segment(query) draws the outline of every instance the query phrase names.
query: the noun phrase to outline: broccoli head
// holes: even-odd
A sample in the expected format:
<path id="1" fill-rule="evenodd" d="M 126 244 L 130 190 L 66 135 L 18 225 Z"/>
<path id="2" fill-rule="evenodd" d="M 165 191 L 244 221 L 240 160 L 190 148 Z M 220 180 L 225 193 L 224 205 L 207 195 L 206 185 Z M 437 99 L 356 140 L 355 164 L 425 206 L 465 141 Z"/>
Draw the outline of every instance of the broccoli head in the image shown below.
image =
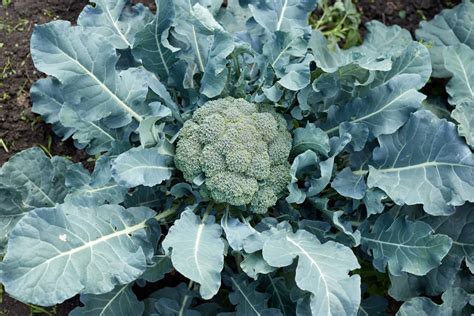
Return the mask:
<path id="1" fill-rule="evenodd" d="M 195 111 L 192 118 L 186 122 L 181 130 L 176 149 L 175 162 L 177 168 L 182 171 L 184 178 L 190 183 L 197 177 L 204 178 L 203 189 L 209 197 L 218 203 L 225 203 L 238 206 L 248 205 L 253 212 L 262 213 L 275 204 L 277 200 L 285 191 L 288 184 L 291 180 L 288 158 L 292 144 L 291 136 L 287 129 L 286 122 L 282 115 L 278 114 L 269 107 L 261 106 L 247 102 L 243 99 L 226 98 L 210 101 Z"/>

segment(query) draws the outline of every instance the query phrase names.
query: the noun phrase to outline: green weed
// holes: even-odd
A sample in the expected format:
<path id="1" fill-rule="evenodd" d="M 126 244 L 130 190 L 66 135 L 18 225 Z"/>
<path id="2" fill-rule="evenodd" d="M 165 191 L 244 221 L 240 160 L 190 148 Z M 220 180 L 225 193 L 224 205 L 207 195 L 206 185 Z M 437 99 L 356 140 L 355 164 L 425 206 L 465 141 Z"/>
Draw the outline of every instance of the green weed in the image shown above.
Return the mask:
<path id="1" fill-rule="evenodd" d="M 359 27 L 361 23 L 361 16 L 353 2 L 350 0 L 338 0 L 334 1 L 328 0 L 321 0 L 319 3 L 319 9 L 310 18 L 310 24 L 314 28 L 320 30 L 328 39 L 331 46 L 334 46 L 339 44 L 344 48 L 349 48 L 358 44 L 361 43 L 361 37 L 359 33 Z"/>
<path id="2" fill-rule="evenodd" d="M 12 0 L 2 0 L 2 6 L 6 8 L 12 4 Z"/>

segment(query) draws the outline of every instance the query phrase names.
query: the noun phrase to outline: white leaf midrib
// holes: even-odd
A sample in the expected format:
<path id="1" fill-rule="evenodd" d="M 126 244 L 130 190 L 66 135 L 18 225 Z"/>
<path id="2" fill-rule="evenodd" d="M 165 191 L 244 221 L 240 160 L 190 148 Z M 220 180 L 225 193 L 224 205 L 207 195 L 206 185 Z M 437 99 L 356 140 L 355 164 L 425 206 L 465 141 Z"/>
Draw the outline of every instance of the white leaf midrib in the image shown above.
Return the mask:
<path id="1" fill-rule="evenodd" d="M 131 44 L 125 36 L 124 33 L 123 35 L 117 24 L 118 20 L 117 21 L 113 18 L 109 9 L 107 5 L 105 5 L 105 10 L 110 18 L 112 24 L 115 29 L 122 39 L 126 44 L 126 45 L 130 47 L 131 45 Z"/>
<path id="2" fill-rule="evenodd" d="M 196 233 L 196 239 L 194 243 L 193 256 L 194 261 L 200 277 L 201 281 L 202 282 L 206 281 L 205 280 L 202 274 L 202 273 L 198 257 L 199 255 L 200 244 L 203 230 L 205 225 L 206 224 L 202 223 L 198 226 L 198 229 Z"/>
<path id="3" fill-rule="evenodd" d="M 31 273 L 37 269 L 45 264 L 49 266 L 51 262 L 56 260 L 65 256 L 71 256 L 76 253 L 80 252 L 87 249 L 91 249 L 98 244 L 100 244 L 114 238 L 117 238 L 123 235 L 127 235 L 132 233 L 136 231 L 147 227 L 146 222 L 149 220 L 147 219 L 137 224 L 132 226 L 126 226 L 123 230 L 117 231 L 111 234 L 103 236 L 94 240 L 89 241 L 78 247 L 69 250 L 64 252 L 60 252 L 59 254 L 48 259 L 40 263 L 36 266 L 31 268 L 30 270 L 25 273 L 23 277 Z"/>
<path id="4" fill-rule="evenodd" d="M 474 93 L 470 84 L 470 82 L 467 75 L 467 72 L 461 59 L 460 58 L 460 57 L 456 50 L 454 53 L 459 63 L 459 65 L 462 71 L 467 88 L 468 88 L 471 95 L 471 97 L 473 97 L 474 99 Z"/>
<path id="5" fill-rule="evenodd" d="M 283 19 L 287 9 L 288 5 L 288 0 L 285 0 L 284 4 L 283 5 L 281 13 L 277 24 L 277 28 L 276 31 L 280 31 L 282 25 Z"/>
<path id="6" fill-rule="evenodd" d="M 253 304 L 247 296 L 246 294 L 241 288 L 235 280 L 235 279 L 231 277 L 231 279 L 233 283 L 237 289 L 241 294 L 244 298 L 245 300 L 255 313 L 257 316 L 261 316 L 261 315 L 256 309 L 253 305 Z"/>
<path id="7" fill-rule="evenodd" d="M 286 235 L 286 240 L 288 241 L 300 250 L 301 252 L 316 268 L 317 269 L 321 279 L 323 281 L 325 289 L 325 298 L 327 302 L 328 310 L 328 315 L 331 315 L 331 307 L 328 294 L 329 292 L 329 287 L 323 272 L 322 272 L 317 263 L 305 249 L 294 240 L 287 236 Z"/>
<path id="8" fill-rule="evenodd" d="M 107 309 L 117 297 L 119 297 L 120 294 L 127 289 L 128 285 L 128 284 L 124 286 L 107 302 L 107 303 L 102 309 L 99 315 L 99 316 L 103 316 L 105 312 Z"/>
<path id="9" fill-rule="evenodd" d="M 413 89 L 409 89 L 398 96 L 377 110 L 359 118 L 352 120 L 346 122 L 352 123 L 356 123 L 365 120 L 374 116 L 382 112 L 386 109 L 388 108 L 400 99 L 409 93 L 415 91 L 415 92 L 417 91 Z M 339 125 L 335 127 L 325 131 L 327 134 L 331 134 L 339 129 Z"/>
<path id="10" fill-rule="evenodd" d="M 58 46 L 56 46 L 60 53 L 65 56 L 71 61 L 80 67 L 85 73 L 88 76 L 98 83 L 99 86 L 113 98 L 120 107 L 131 115 L 135 119 L 140 122 L 144 119 L 137 113 L 127 104 L 122 100 L 113 92 L 98 78 L 75 58 L 73 58 Z"/>
<path id="11" fill-rule="evenodd" d="M 421 249 L 430 249 L 438 247 L 441 244 L 436 244 L 432 246 L 426 246 L 418 245 L 414 246 L 401 243 L 395 243 L 367 237 L 361 237 L 361 239 L 369 241 L 376 243 L 388 245 L 393 246 L 399 248 L 407 248 L 412 249 L 410 248 Z M 425 236 L 423 237 L 428 237 L 426 236 Z"/>
<path id="12" fill-rule="evenodd" d="M 155 22 L 155 32 L 153 36 L 154 36 L 157 48 L 165 70 L 167 75 L 169 76 L 170 73 L 169 70 L 168 66 L 164 58 L 164 57 L 160 43 L 158 40 L 158 30 L 159 24 L 157 19 Z M 159 6 L 156 10 L 160 10 Z M 157 14 L 157 18 L 158 20 L 158 16 Z"/>
<path id="13" fill-rule="evenodd" d="M 456 163 L 449 163 L 443 162 L 429 161 L 431 162 L 427 162 L 404 167 L 386 168 L 378 168 L 372 167 L 378 172 L 384 173 L 397 172 L 404 171 L 421 168 L 432 167 L 446 166 L 450 167 L 469 168 L 474 168 L 474 166 L 467 165 Z"/>
<path id="14" fill-rule="evenodd" d="M 26 177 L 27 182 L 37 189 L 37 191 L 41 193 L 46 199 L 50 205 L 50 206 L 54 206 L 55 204 L 55 202 L 44 192 L 42 188 L 41 188 L 35 183 L 21 170 L 17 168 L 14 169 L 19 172 L 25 179 Z"/>

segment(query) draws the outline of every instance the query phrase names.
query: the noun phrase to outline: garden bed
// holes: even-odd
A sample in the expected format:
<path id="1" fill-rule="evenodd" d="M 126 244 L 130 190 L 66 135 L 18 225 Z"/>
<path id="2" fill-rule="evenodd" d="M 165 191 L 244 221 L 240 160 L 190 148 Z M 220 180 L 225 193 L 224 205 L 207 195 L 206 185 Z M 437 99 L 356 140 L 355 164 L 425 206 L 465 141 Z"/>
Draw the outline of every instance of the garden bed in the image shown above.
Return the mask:
<path id="1" fill-rule="evenodd" d="M 30 57 L 29 48 L 30 35 L 35 24 L 45 23 L 52 20 L 59 19 L 74 21 L 88 0 L 49 0 L 45 1 L 21 0 L 14 0 L 9 5 L 7 1 L 0 9 L 0 162 L 0 166 L 12 155 L 24 149 L 40 145 L 44 150 L 52 155 L 59 155 L 66 156 L 77 162 L 87 162 L 87 155 L 82 151 L 76 149 L 71 140 L 64 142 L 53 134 L 50 125 L 45 124 L 40 118 L 31 112 L 31 103 L 29 95 L 29 90 L 32 83 L 43 75 L 35 70 Z M 376 19 L 388 25 L 397 24 L 409 30 L 413 33 L 421 20 L 430 19 L 444 8 L 453 6 L 460 1 L 414 0 L 410 1 L 402 0 L 391 1 L 379 0 L 359 0 L 356 5 L 364 22 Z M 28 315 L 33 309 L 3 295 L 0 311 L 8 315 Z M 74 298 L 48 311 L 53 315 L 67 315 L 78 303 L 78 299 Z M 399 304 L 392 300 L 391 308 L 394 313 Z M 140 2 L 153 6 L 153 1 L 148 0 Z M 151 287 L 150 292 L 154 291 L 157 287 Z M 361 32 L 365 31 L 361 26 Z M 40 310 L 36 311 L 41 314 Z"/>

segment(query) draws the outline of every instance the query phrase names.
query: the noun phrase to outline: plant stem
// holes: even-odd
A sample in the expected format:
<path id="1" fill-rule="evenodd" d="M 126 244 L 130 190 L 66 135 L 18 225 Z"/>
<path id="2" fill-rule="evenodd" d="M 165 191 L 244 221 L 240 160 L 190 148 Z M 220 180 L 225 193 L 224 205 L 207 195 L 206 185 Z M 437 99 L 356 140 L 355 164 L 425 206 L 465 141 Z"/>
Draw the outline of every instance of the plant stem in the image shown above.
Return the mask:
<path id="1" fill-rule="evenodd" d="M 353 171 L 353 174 L 356 175 L 360 175 L 360 176 L 368 174 L 368 172 L 370 171 L 361 169 L 359 170 Z"/>
<path id="2" fill-rule="evenodd" d="M 154 217 L 155 220 L 160 221 L 167 217 L 176 213 L 176 207 L 173 207 L 160 213 L 155 216 Z"/>
<path id="3" fill-rule="evenodd" d="M 206 208 L 204 215 L 202 219 L 202 223 L 204 223 L 206 220 L 208 216 L 214 205 L 213 201 L 212 203 L 211 201 Z"/>

